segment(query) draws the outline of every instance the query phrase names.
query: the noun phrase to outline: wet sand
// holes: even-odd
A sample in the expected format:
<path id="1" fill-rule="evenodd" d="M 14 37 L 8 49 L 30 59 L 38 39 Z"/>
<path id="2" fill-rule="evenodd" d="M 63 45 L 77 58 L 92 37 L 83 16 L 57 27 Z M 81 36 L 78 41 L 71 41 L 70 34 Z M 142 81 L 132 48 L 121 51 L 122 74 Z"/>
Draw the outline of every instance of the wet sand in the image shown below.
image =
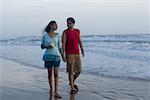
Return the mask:
<path id="1" fill-rule="evenodd" d="M 67 73 L 63 72 L 60 71 L 59 76 L 59 92 L 62 96 L 62 99 L 58 99 L 53 97 L 54 96 L 50 97 L 48 92 L 49 90 L 48 80 L 47 75 L 47 70 L 45 69 L 40 69 L 28 66 L 22 65 L 12 61 L 0 58 L 0 100 L 149 100 L 150 96 L 150 81 L 140 80 L 123 79 L 107 78 L 101 77 L 85 74 L 81 74 L 81 75 L 78 80 L 77 83 L 80 89 L 78 93 L 75 95 L 70 95 L 70 88 L 68 84 L 69 82 L 68 83 Z"/>

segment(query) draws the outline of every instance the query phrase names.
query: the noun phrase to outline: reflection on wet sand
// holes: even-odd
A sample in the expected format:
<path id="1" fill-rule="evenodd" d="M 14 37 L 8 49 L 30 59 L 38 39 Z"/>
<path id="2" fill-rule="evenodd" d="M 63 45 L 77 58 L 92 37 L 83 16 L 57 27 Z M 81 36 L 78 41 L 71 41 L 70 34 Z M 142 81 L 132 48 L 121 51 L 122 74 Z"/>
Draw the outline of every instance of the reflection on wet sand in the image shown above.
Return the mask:
<path id="1" fill-rule="evenodd" d="M 70 100 L 75 100 L 75 95 L 74 94 L 70 94 Z"/>
<path id="2" fill-rule="evenodd" d="M 55 97 L 52 95 L 50 95 L 49 98 L 49 100 L 58 100 L 62 100 L 62 99 Z M 54 98 L 55 99 L 53 99 L 53 98 Z M 73 100 L 74 100 L 74 99 L 73 98 Z"/>
<path id="3" fill-rule="evenodd" d="M 52 100 L 52 95 L 50 95 L 49 98 L 49 100 Z"/>
<path id="4" fill-rule="evenodd" d="M 57 98 L 52 95 L 50 95 L 49 98 L 49 100 L 64 100 L 62 99 Z M 75 100 L 75 94 L 70 94 L 70 96 L 69 100 Z M 63 97 L 62 96 L 62 98 L 63 98 Z"/>

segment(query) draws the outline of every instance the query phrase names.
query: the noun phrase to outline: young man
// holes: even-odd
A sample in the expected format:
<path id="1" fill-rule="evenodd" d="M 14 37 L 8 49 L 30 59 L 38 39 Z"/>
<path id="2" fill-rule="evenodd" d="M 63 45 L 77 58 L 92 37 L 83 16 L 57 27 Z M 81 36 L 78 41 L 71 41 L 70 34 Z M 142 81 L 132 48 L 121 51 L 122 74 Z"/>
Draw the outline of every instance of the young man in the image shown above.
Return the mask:
<path id="1" fill-rule="evenodd" d="M 67 68 L 68 76 L 70 84 L 69 84 L 71 87 L 71 93 L 74 94 L 78 92 L 78 87 L 79 86 L 75 85 L 75 81 L 81 72 L 81 65 L 80 52 L 79 47 L 80 47 L 82 55 L 83 57 L 84 55 L 84 51 L 83 46 L 81 40 L 80 34 L 80 30 L 79 29 L 75 29 L 74 26 L 75 22 L 74 18 L 70 17 L 68 18 L 67 19 L 67 27 L 69 27 L 65 30 L 64 31 L 62 37 L 62 44 L 63 60 L 65 62 L 67 62 Z"/>

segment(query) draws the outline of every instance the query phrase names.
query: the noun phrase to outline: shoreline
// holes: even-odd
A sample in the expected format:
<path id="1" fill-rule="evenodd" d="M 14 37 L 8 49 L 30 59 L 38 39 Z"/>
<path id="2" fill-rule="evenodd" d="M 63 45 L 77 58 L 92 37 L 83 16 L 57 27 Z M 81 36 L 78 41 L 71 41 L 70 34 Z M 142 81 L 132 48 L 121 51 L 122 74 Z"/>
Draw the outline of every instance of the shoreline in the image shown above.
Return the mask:
<path id="1" fill-rule="evenodd" d="M 149 100 L 150 96 L 150 82 L 137 80 L 139 81 L 133 80 L 115 79 L 111 78 L 99 77 L 87 74 L 82 74 L 80 75 L 78 80 L 77 81 L 77 85 L 78 83 L 80 89 L 79 93 L 75 95 L 71 95 L 69 94 L 70 90 L 68 83 L 67 73 L 60 71 L 59 76 L 59 91 L 62 96 L 62 100 L 113 100 Z M 17 63 L 13 61 L 0 58 L 1 60 L 1 69 L 0 67 L 1 73 L 1 77 L 0 82 L 1 82 L 0 86 L 1 94 L 1 99 L 4 100 L 31 100 L 29 99 L 36 100 L 55 100 L 55 98 L 54 97 L 50 98 L 48 91 L 49 91 L 49 88 L 47 76 L 47 70 L 45 69 L 40 69 L 20 64 Z"/>
<path id="2" fill-rule="evenodd" d="M 102 75 L 98 75 L 90 73 L 92 75 L 98 77 L 108 78 L 113 79 L 127 80 L 136 81 L 145 81 L 150 82 L 150 79 L 136 78 L 132 77 L 128 77 L 114 76 Z M 24 66 L 27 66 L 39 69 L 45 69 L 43 66 L 43 68 L 38 66 L 27 64 L 22 62 L 18 62 L 17 60 L 9 58 L 1 57 L 0 58 L 0 59 L 4 59 L 10 61 L 12 61 L 16 63 L 20 64 Z M 66 73 L 65 70 L 65 68 L 61 69 L 60 67 L 60 71 L 64 71 L 62 72 Z M 85 75 L 89 73 L 87 72 L 82 72 L 82 74 L 86 74 Z"/>

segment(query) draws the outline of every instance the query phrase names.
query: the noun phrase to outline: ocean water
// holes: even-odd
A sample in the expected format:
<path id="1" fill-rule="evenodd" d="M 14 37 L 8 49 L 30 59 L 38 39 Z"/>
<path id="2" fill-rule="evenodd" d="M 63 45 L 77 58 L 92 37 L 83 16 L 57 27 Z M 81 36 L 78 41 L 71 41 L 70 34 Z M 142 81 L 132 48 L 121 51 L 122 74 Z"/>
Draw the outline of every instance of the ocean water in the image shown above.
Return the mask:
<path id="1" fill-rule="evenodd" d="M 127 35 L 123 34 L 125 35 L 86 35 L 82 36 L 82 39 L 85 51 L 85 56 L 82 60 L 82 66 L 83 64 L 82 70 L 83 74 L 91 74 L 99 76 L 118 78 L 136 79 L 149 80 L 150 82 L 150 34 L 139 34 Z M 25 36 L 23 37 L 18 37 L 14 38 L 2 39 L 0 41 L 0 57 L 16 61 L 17 62 L 22 64 L 29 65 L 29 67 L 34 67 L 44 69 L 44 62 L 42 61 L 42 57 L 45 51 L 40 48 L 41 40 L 41 36 Z M 66 67 L 65 63 L 62 61 L 60 67 L 61 71 L 65 71 Z M 7 67 L 11 67 L 13 66 L 9 66 Z"/>

